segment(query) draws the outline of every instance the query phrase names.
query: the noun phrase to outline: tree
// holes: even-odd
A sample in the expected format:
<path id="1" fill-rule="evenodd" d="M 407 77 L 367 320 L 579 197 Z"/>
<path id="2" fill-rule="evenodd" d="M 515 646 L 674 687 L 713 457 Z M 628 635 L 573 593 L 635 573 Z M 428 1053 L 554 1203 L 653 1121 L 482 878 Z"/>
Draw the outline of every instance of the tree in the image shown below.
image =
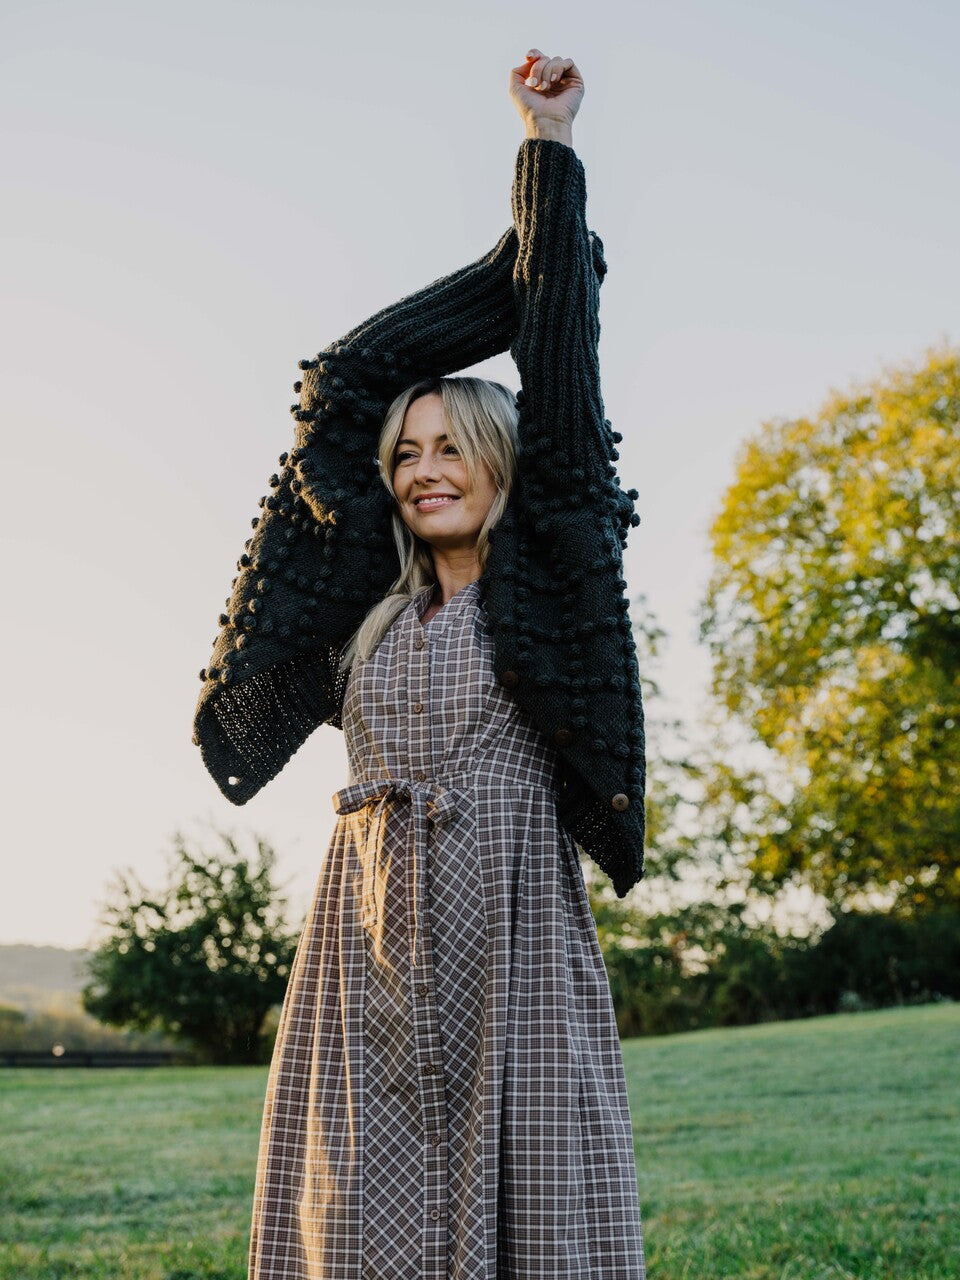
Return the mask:
<path id="1" fill-rule="evenodd" d="M 704 999 L 706 988 L 690 980 L 724 944 L 723 925 L 740 930 L 748 884 L 737 849 L 703 821 L 705 793 L 712 777 L 706 760 L 688 748 L 681 722 L 662 713 L 662 690 L 656 673 L 666 632 L 658 625 L 642 593 L 630 605 L 642 677 L 647 747 L 645 876 L 641 883 L 619 900 L 608 878 L 590 859 L 583 862 L 584 877 L 613 999 L 619 1032 L 623 1037 L 680 1030 L 710 1024 L 713 1016 Z"/>
<path id="2" fill-rule="evenodd" d="M 960 900 L 960 519 L 960 352 L 946 346 L 928 351 L 919 365 L 887 370 L 876 382 L 848 393 L 833 392 L 815 419 L 771 420 L 740 451 L 735 476 L 711 529 L 715 565 L 701 610 L 700 631 L 713 656 L 713 691 L 730 713 L 744 723 L 771 754 L 781 785 L 765 789 L 754 775 L 742 789 L 756 813 L 748 864 L 758 885 L 779 885 L 797 877 L 838 904 L 854 904 L 879 890 L 902 912 L 919 911 Z"/>
<path id="3" fill-rule="evenodd" d="M 232 836 L 220 831 L 225 853 L 191 854 L 182 835 L 176 833 L 167 884 L 159 893 L 149 893 L 131 874 L 120 873 L 101 921 L 110 934 L 89 960 L 90 981 L 83 992 L 83 1007 L 106 1023 L 145 1030 L 159 1028 L 192 1044 L 203 1061 L 214 1063 L 251 1063 L 261 1060 L 263 1023 L 271 1008 L 282 1001 L 298 935 L 284 921 L 285 904 L 273 882 L 276 852 L 257 836 L 255 863 L 241 855 Z"/>

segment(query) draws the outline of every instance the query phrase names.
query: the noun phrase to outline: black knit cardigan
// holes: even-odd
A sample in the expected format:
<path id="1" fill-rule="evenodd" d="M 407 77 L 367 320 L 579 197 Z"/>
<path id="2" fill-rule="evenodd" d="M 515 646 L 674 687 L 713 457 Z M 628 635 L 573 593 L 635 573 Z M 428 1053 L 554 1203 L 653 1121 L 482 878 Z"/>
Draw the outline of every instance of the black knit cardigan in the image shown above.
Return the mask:
<path id="1" fill-rule="evenodd" d="M 495 676 L 559 752 L 558 818 L 623 896 L 643 875 L 645 748 L 641 691 L 621 558 L 638 493 L 620 489 L 615 466 L 619 436 L 604 417 L 598 362 L 599 286 L 607 270 L 601 242 L 586 226 L 584 169 L 572 146 L 530 138 L 519 146 L 512 194 L 513 226 L 487 255 L 376 314 L 301 366 L 294 448 L 282 455 L 240 559 L 196 709 L 193 738 L 209 771 L 228 800 L 243 805 L 274 777 L 320 723 L 340 723 L 347 673 L 339 671 L 339 654 L 370 608 L 385 596 L 400 570 L 390 528 L 391 501 L 374 462 L 385 409 L 404 389 L 422 378 L 448 375 L 509 348 L 520 373 L 518 476 L 504 515 L 493 531 L 479 590 L 489 618 Z"/>

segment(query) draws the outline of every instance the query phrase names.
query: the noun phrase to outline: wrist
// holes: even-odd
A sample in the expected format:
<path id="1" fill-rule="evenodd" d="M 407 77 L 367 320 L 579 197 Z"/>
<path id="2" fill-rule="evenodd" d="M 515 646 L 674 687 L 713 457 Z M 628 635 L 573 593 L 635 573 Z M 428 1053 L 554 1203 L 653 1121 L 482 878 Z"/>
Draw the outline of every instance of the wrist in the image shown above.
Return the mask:
<path id="1" fill-rule="evenodd" d="M 558 141 L 572 148 L 572 127 L 569 122 L 546 117 L 531 118 L 526 121 L 526 138 Z"/>

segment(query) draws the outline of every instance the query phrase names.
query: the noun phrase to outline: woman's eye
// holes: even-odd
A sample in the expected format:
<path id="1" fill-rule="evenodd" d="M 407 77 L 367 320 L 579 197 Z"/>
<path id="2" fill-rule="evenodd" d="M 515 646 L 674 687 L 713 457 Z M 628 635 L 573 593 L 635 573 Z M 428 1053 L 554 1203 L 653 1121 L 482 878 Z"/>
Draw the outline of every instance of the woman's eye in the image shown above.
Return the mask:
<path id="1" fill-rule="evenodd" d="M 410 451 L 401 451 L 395 455 L 395 465 L 399 465 L 405 462 L 416 458 L 416 454 Z M 449 444 L 443 448 L 445 453 L 449 453 L 452 451 L 453 455 L 459 456 L 459 452 L 456 446 L 452 444 Z"/>

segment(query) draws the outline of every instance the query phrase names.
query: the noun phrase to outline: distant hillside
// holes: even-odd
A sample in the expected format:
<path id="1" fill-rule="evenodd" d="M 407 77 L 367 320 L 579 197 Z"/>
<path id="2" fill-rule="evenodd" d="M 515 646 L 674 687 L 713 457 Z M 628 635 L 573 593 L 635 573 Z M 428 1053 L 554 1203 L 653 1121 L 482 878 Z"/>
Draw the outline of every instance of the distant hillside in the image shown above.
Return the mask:
<path id="1" fill-rule="evenodd" d="M 0 1003 L 10 1004 L 31 1011 L 62 1003 L 75 1005 L 86 979 L 84 963 L 90 953 L 82 949 L 67 949 L 50 946 L 0 945 Z"/>
<path id="2" fill-rule="evenodd" d="M 0 945 L 0 1052 L 22 1050 L 48 1052 L 53 1045 L 60 1044 L 71 1050 L 103 1050 L 133 1052 L 140 1050 L 178 1050 L 177 1042 L 159 1031 L 138 1032 L 105 1026 L 82 1010 L 80 994 L 86 981 L 85 962 L 90 953 L 82 949 L 70 949 L 48 946 Z M 11 1005 L 18 1012 L 10 1014 Z"/>

